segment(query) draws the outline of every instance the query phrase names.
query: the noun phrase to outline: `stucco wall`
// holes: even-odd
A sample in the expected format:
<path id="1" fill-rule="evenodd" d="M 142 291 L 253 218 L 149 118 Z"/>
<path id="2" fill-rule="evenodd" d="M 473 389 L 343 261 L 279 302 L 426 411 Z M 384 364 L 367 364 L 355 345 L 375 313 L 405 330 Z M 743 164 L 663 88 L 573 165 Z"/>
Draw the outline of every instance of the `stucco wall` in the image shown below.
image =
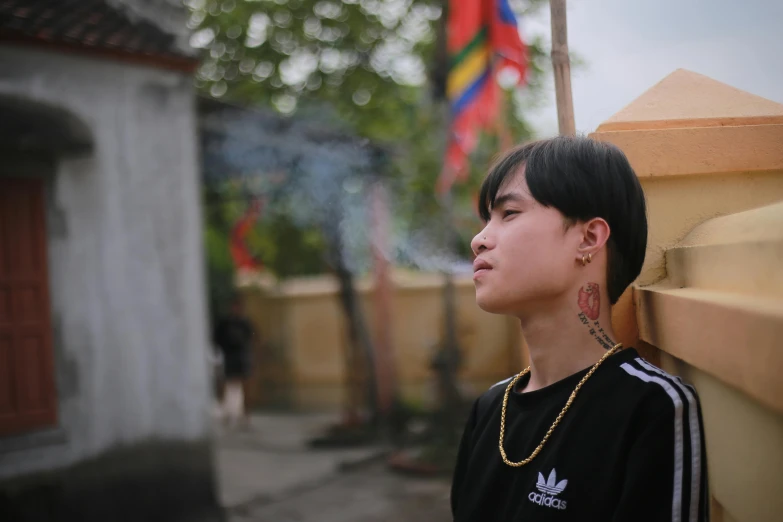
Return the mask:
<path id="1" fill-rule="evenodd" d="M 249 314 L 264 341 L 256 357 L 257 363 L 248 384 L 248 402 L 251 407 L 285 406 L 305 410 L 338 410 L 347 401 L 345 353 L 348 341 L 345 320 L 338 298 L 338 283 L 331 276 L 287 280 L 278 286 L 246 282 L 242 284 Z M 397 389 L 402 399 L 424 407 L 433 407 L 437 402 L 435 374 L 430 366 L 437 349 L 444 341 L 443 276 L 436 274 L 391 271 L 391 345 Z M 466 395 L 476 396 L 493 384 L 519 371 L 527 355 L 518 322 L 504 316 L 486 313 L 476 305 L 474 285 L 470 277 L 459 277 L 454 280 L 457 323 L 457 340 L 461 350 L 460 382 Z M 374 295 L 372 280 L 357 281 L 357 291 L 371 334 L 375 334 Z"/>
<path id="2" fill-rule="evenodd" d="M 113 449 L 162 441 L 201 444 L 208 440 L 209 389 L 201 233 L 192 84 L 188 75 L 94 59 L 15 48 L 0 48 L 0 96 L 11 96 L 62 107 L 84 121 L 92 131 L 94 146 L 92 153 L 50 162 L 48 203 L 49 261 L 60 436 L 49 444 L 28 448 L 8 449 L 25 441 L 25 437 L 0 439 L 0 479 L 68 466 Z M 0 175 L 19 175 L 26 165 L 38 176 L 47 169 L 30 165 L 30 157 L 19 162 L 2 162 Z"/>

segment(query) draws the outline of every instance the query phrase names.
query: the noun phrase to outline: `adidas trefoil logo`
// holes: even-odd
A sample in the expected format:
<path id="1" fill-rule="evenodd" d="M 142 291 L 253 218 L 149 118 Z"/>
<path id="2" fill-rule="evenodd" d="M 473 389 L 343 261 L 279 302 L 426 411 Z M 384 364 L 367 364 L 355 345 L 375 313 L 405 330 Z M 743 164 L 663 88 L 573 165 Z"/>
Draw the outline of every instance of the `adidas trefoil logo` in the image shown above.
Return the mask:
<path id="1" fill-rule="evenodd" d="M 552 495 L 556 495 L 562 492 L 566 487 L 568 482 L 567 480 L 563 480 L 556 484 L 557 479 L 556 470 L 553 468 L 549 475 L 548 479 L 546 483 L 543 476 L 539 471 L 538 475 L 538 479 L 536 487 L 539 491 Z"/>
<path id="2" fill-rule="evenodd" d="M 545 480 L 543 474 L 539 472 L 536 487 L 541 493 L 532 492 L 528 495 L 529 500 L 541 506 L 551 507 L 557 509 L 566 510 L 566 501 L 556 498 L 557 495 L 564 491 L 568 483 L 567 479 L 557 482 L 557 477 L 556 470 L 553 468 L 549 475 L 547 480 Z"/>

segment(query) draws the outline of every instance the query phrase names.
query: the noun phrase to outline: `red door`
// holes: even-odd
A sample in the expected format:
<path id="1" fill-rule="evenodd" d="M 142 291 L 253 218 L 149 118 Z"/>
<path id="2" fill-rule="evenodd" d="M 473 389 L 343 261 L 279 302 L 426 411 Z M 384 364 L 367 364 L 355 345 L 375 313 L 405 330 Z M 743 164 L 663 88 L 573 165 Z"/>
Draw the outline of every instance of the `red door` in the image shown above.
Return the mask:
<path id="1" fill-rule="evenodd" d="M 56 409 L 48 284 L 47 255 L 43 180 L 36 178 L 0 178 L 0 434 L 18 433 L 56 424 Z"/>

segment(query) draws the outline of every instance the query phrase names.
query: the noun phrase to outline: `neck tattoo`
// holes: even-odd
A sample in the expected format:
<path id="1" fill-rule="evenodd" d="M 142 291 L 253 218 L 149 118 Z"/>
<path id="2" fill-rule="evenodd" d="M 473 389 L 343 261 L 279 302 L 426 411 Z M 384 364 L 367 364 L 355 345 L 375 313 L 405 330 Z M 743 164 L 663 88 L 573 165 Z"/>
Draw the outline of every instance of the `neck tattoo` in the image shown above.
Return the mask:
<path id="1" fill-rule="evenodd" d="M 588 328 L 591 336 L 603 347 L 609 351 L 616 343 L 605 333 L 598 320 L 600 313 L 600 288 L 598 284 L 593 282 L 589 282 L 580 288 L 578 295 L 578 304 L 581 311 L 578 316 L 583 325 Z"/>

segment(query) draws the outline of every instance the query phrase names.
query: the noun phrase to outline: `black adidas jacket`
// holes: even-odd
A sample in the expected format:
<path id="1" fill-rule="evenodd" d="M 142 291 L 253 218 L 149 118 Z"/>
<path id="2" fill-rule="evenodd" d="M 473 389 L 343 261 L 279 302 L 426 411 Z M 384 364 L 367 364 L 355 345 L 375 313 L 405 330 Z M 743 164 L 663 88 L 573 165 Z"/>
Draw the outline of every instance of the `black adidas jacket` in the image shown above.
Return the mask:
<path id="1" fill-rule="evenodd" d="M 708 501 L 706 459 L 701 415 L 696 394 L 692 388 L 640 358 L 634 349 L 626 349 L 608 358 L 588 380 L 538 456 L 522 468 L 512 468 L 503 463 L 498 448 L 502 400 L 510 379 L 492 387 L 475 402 L 461 442 L 451 491 L 452 510 L 455 522 L 547 521 L 666 522 L 708 521 Z M 512 392 L 507 406 L 505 449 L 510 461 L 520 461 L 530 456 L 562 409 L 575 386 L 588 371 L 584 370 L 545 388 L 527 393 Z M 521 379 L 518 389 L 525 385 L 526 376 Z"/>

